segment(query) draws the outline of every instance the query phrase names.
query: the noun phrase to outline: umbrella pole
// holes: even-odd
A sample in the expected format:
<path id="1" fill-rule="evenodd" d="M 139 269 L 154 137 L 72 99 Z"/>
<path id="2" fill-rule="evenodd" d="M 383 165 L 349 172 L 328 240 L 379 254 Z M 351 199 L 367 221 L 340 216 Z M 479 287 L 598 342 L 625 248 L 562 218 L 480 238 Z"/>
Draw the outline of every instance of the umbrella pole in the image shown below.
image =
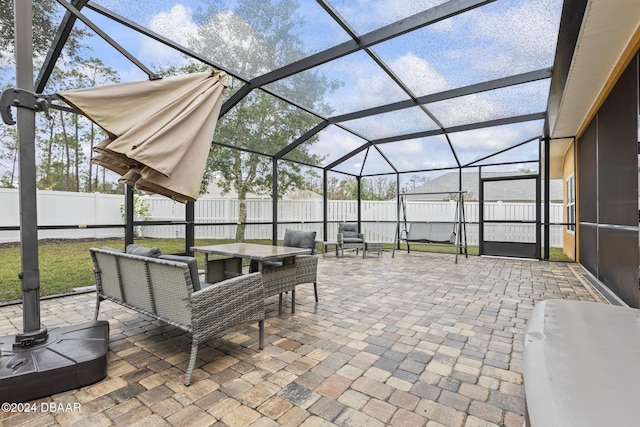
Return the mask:
<path id="1" fill-rule="evenodd" d="M 0 337 L 0 403 L 23 402 L 92 384 L 104 378 L 107 372 L 107 359 L 109 335 L 109 324 L 105 321 L 97 321 L 56 329 L 50 332 L 40 324 L 40 283 L 38 263 L 37 209 L 35 142 L 35 112 L 44 108 L 33 92 L 32 0 L 14 0 L 16 47 L 16 89 L 2 93 L 3 117 L 9 116 L 9 104 L 17 107 L 20 179 L 19 184 L 21 227 L 21 274 L 23 301 L 23 332 L 13 337 Z"/>
<path id="2" fill-rule="evenodd" d="M 17 108 L 17 129 L 19 148 L 19 167 L 20 225 L 21 247 L 21 274 L 23 301 L 23 326 L 24 332 L 16 336 L 16 344 L 29 346 L 47 339 L 47 330 L 42 328 L 40 324 L 40 285 L 38 251 L 37 220 L 35 138 L 35 110 L 31 108 Z M 32 92 L 34 88 L 33 77 L 32 14 L 31 1 L 15 1 L 16 73 L 17 88 Z"/>

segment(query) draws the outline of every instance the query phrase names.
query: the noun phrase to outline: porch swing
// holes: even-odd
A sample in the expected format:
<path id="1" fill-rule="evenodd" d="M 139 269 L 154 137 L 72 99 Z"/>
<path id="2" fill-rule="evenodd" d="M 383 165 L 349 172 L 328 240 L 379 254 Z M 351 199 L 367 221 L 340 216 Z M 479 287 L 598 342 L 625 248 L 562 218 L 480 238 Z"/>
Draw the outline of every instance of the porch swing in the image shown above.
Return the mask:
<path id="1" fill-rule="evenodd" d="M 455 264 L 458 260 L 458 254 L 464 253 L 466 258 L 468 256 L 465 211 L 464 210 L 464 197 L 465 191 L 448 192 L 406 193 L 399 194 L 400 208 L 401 212 L 398 216 L 394 245 L 392 255 L 394 258 L 396 249 L 400 249 L 400 242 L 406 243 L 407 253 L 410 253 L 411 244 L 442 245 L 455 246 Z M 412 196 L 419 195 L 444 195 L 442 194 L 456 195 L 456 207 L 453 222 L 433 221 L 407 221 L 407 213 L 406 200 L 408 195 Z"/>

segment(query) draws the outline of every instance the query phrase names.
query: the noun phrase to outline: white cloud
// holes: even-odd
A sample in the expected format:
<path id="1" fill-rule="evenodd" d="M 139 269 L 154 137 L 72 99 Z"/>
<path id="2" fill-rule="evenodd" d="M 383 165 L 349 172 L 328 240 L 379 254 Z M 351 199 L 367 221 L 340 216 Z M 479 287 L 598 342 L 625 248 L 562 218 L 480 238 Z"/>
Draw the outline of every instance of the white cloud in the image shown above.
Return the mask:
<path id="1" fill-rule="evenodd" d="M 479 10 L 479 13 L 471 14 L 472 20 L 472 36 L 480 42 L 493 42 L 492 48 L 502 50 L 502 53 L 490 61 L 481 61 L 476 64 L 479 70 L 512 69 L 519 69 L 524 64 L 530 64 L 529 68 L 547 66 L 552 65 L 560 13 L 562 2 L 558 0 L 534 0 L 521 3 L 504 11 L 496 12 Z"/>
<path id="2" fill-rule="evenodd" d="M 197 31 L 197 27 L 192 18 L 192 10 L 181 4 L 177 4 L 168 12 L 161 12 L 151 18 L 148 24 L 150 29 L 166 37 L 170 37 L 174 41 L 183 45 L 187 45 L 190 38 L 194 36 Z"/>
<path id="3" fill-rule="evenodd" d="M 362 33 L 368 32 L 431 8 L 439 4 L 446 3 L 446 0 L 415 0 L 411 1 L 403 0 L 388 0 L 383 2 L 378 0 L 358 0 L 353 6 L 335 5 L 338 11 L 348 23 Z"/>
<path id="4" fill-rule="evenodd" d="M 514 49 L 523 50 L 529 52 L 538 52 L 542 48 L 545 55 L 554 49 L 553 43 L 557 32 L 557 20 L 551 19 L 554 15 L 558 16 L 560 2 L 556 0 L 534 0 L 525 2 L 502 13 L 490 12 L 481 12 L 475 16 L 475 34 L 480 37 L 495 40 L 506 46 L 510 46 Z"/>
<path id="5" fill-rule="evenodd" d="M 176 4 L 171 8 L 169 12 L 163 11 L 153 16 L 148 22 L 147 27 L 151 30 L 182 46 L 188 46 L 190 41 L 196 37 L 198 27 L 193 21 L 191 8 L 180 4 Z M 142 42 L 140 56 L 156 63 L 182 61 L 180 54 L 173 49 L 162 44 L 145 37 Z"/>
<path id="6" fill-rule="evenodd" d="M 505 116 L 503 106 L 498 102 L 493 102 L 480 96 L 474 94 L 463 97 L 431 104 L 427 104 L 427 108 L 443 123 L 445 127 L 449 127 L 461 124 L 474 123 L 486 121 Z"/>
<path id="7" fill-rule="evenodd" d="M 395 95 L 395 87 L 388 87 L 391 85 L 396 86 L 387 76 L 382 74 L 376 69 L 369 73 L 366 69 L 358 68 L 353 69 L 354 77 L 356 83 L 355 88 L 357 93 L 361 94 L 358 101 L 362 105 L 379 105 L 381 99 L 389 99 L 390 97 Z"/>
<path id="8" fill-rule="evenodd" d="M 385 104 L 408 99 L 407 95 L 385 74 L 371 61 L 364 60 L 359 56 L 352 61 L 336 61 L 330 65 L 330 75 L 342 80 L 343 86 L 334 92 L 327 95 L 325 99 L 335 110 L 335 114 L 339 114 L 356 111 Z M 435 70 L 429 63 L 413 54 L 409 53 L 393 60 L 389 65 L 407 84 L 411 89 L 419 93 L 432 92 L 438 92 L 449 88 L 446 79 Z M 400 113 L 388 114 L 383 117 L 378 116 L 358 121 L 358 129 L 369 127 L 376 129 L 374 138 L 395 134 L 399 123 L 406 127 L 407 121 L 413 123 L 409 132 L 424 130 L 425 128 L 419 128 L 423 123 L 426 127 L 433 124 L 422 112 L 417 116 L 415 111 L 408 109 Z M 405 116 L 405 120 L 400 120 L 401 116 Z"/>
<path id="9" fill-rule="evenodd" d="M 325 95 L 325 101 L 332 106 L 336 115 L 360 110 L 381 105 L 390 102 L 398 101 L 407 98 L 400 88 L 365 55 L 360 53 L 327 64 L 320 68 L 330 81 L 340 81 L 341 85 L 338 89 Z"/>
<path id="10" fill-rule="evenodd" d="M 468 131 L 450 134 L 450 138 L 454 147 L 459 155 L 462 163 L 465 163 L 482 158 L 497 152 L 521 143 L 530 138 L 540 135 L 542 130 L 542 121 L 533 121 L 524 123 Z M 530 149 L 526 146 L 521 150 L 517 149 L 514 151 L 508 151 L 500 155 L 500 161 L 518 161 L 523 159 L 522 150 Z M 491 159 L 486 162 L 498 161 L 495 159 Z"/>
<path id="11" fill-rule="evenodd" d="M 119 69 L 120 82 L 143 81 L 148 79 L 147 73 L 145 73 L 136 66 L 127 64 L 127 67 Z"/>
<path id="12" fill-rule="evenodd" d="M 448 78 L 449 83 L 458 86 L 545 67 L 552 65 L 562 0 L 512 0 L 503 2 L 496 2 L 436 23 L 418 32 L 423 37 L 412 39 L 414 46 L 410 48 L 421 56 L 433 58 L 433 65 Z"/>
<path id="13" fill-rule="evenodd" d="M 421 162 L 421 166 L 426 169 L 435 169 L 449 167 L 454 166 L 448 162 L 441 160 L 428 160 L 426 161 Z"/>
<path id="14" fill-rule="evenodd" d="M 502 128 L 500 129 L 481 129 L 465 132 L 465 137 L 458 140 L 454 143 L 455 149 L 480 149 L 490 151 L 498 151 L 516 143 L 517 139 L 521 133 L 511 128 Z"/>
<path id="15" fill-rule="evenodd" d="M 449 167 L 456 165 L 455 160 L 446 139 L 443 135 L 437 135 L 429 137 L 400 141 L 389 143 L 381 144 L 377 146 L 396 168 L 402 171 L 427 169 Z"/>
<path id="16" fill-rule="evenodd" d="M 394 60 L 390 65 L 391 67 L 414 92 L 422 94 L 427 93 L 435 93 L 451 88 L 445 77 L 439 73 L 430 63 L 412 53 L 408 53 Z"/>
<path id="17" fill-rule="evenodd" d="M 403 154 L 407 155 L 422 154 L 424 151 L 424 144 L 416 140 L 408 140 L 400 143 L 388 144 L 383 145 L 384 152 L 392 155 Z"/>
<path id="18" fill-rule="evenodd" d="M 310 152 L 313 154 L 319 155 L 326 158 L 323 165 L 326 165 L 336 160 L 342 156 L 354 150 L 363 145 L 365 141 L 335 126 L 331 126 L 324 131 L 318 134 L 319 138 L 319 142 L 310 146 Z"/>
<path id="19" fill-rule="evenodd" d="M 446 0 L 416 0 L 412 1 L 402 0 L 391 0 L 383 2 L 379 1 L 368 2 L 371 3 L 378 19 L 394 22 L 404 18 L 429 9 L 439 4 L 446 3 Z"/>

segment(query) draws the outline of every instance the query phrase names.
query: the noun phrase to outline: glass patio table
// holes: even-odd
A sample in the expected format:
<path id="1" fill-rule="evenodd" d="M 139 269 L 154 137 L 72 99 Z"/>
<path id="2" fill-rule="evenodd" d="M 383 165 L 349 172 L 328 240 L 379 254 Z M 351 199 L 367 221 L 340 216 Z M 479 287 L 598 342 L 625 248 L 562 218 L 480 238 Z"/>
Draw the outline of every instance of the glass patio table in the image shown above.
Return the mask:
<path id="1" fill-rule="evenodd" d="M 203 246 L 197 246 L 191 247 L 191 251 L 204 253 L 205 257 L 205 281 L 209 283 L 213 283 L 242 274 L 242 259 L 257 260 L 259 267 L 259 271 L 262 271 L 264 261 L 278 261 L 282 260 L 283 265 L 291 265 L 295 264 L 295 256 L 301 255 L 311 254 L 311 250 L 301 248 L 244 243 L 232 243 L 226 244 Z M 209 259 L 210 254 L 227 256 L 227 258 L 219 259 Z"/>

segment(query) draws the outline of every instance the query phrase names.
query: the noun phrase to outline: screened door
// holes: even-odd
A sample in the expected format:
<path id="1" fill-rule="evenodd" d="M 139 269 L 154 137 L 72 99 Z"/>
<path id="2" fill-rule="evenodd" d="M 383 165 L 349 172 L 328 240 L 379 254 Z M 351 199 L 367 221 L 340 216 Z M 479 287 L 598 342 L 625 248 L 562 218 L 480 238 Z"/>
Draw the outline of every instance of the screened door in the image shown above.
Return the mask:
<path id="1" fill-rule="evenodd" d="M 493 177 L 480 179 L 479 240 L 479 246 L 480 255 L 485 255 L 540 259 L 541 249 L 541 196 L 539 175 L 528 174 L 526 175 Z"/>

